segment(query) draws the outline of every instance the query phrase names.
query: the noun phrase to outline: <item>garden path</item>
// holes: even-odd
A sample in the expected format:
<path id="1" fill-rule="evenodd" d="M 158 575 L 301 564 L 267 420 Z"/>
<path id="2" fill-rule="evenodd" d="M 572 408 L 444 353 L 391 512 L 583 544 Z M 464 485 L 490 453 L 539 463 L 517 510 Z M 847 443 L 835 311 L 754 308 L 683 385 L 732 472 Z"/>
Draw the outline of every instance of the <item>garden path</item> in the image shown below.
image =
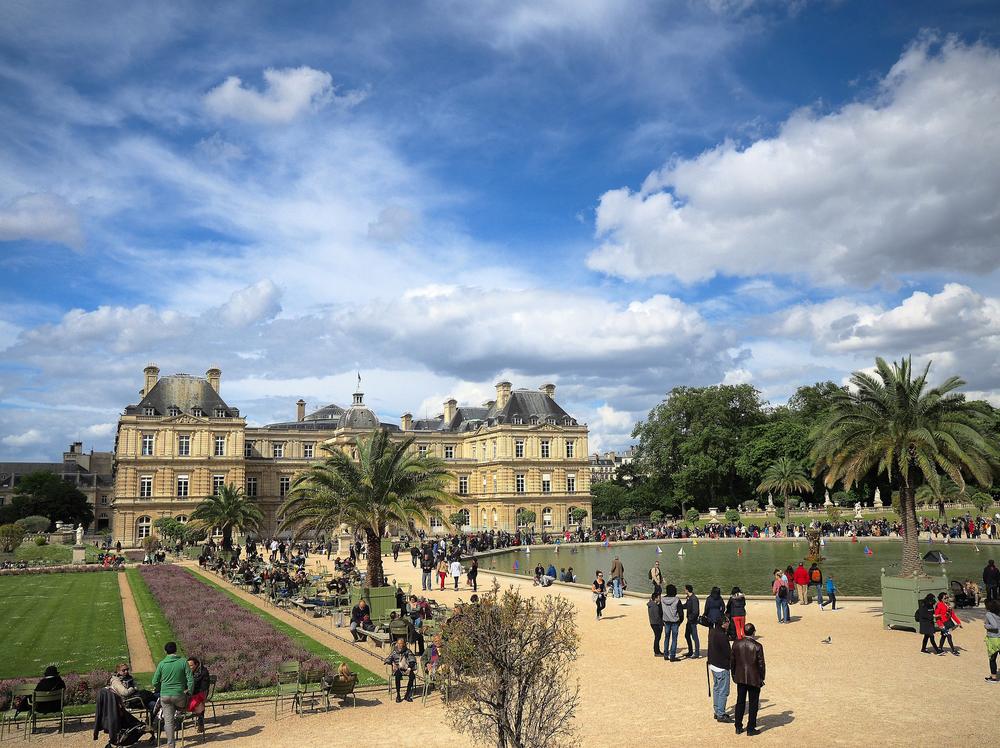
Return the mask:
<path id="1" fill-rule="evenodd" d="M 126 574 L 122 573 L 117 573 L 127 641 L 132 671 L 139 673 L 154 672 L 155 666 L 139 615 Z"/>

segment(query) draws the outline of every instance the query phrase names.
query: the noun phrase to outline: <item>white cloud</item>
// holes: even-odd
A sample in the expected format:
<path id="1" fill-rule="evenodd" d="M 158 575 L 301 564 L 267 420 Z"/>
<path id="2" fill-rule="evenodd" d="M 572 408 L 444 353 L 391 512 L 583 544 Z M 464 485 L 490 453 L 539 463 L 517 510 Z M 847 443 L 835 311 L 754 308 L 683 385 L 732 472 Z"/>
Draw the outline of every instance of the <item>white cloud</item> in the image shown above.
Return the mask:
<path id="1" fill-rule="evenodd" d="M 377 220 L 368 224 L 368 237 L 377 241 L 390 243 L 399 241 L 407 238 L 416 226 L 418 218 L 414 210 L 398 205 L 388 205 L 379 212 Z"/>
<path id="2" fill-rule="evenodd" d="M 229 299 L 220 309 L 220 316 L 229 325 L 243 327 L 274 318 L 281 310 L 281 291 L 270 279 L 264 279 L 253 285 L 234 292 Z"/>
<path id="3" fill-rule="evenodd" d="M 82 432 L 84 436 L 97 438 L 98 437 L 107 437 L 115 433 L 116 428 L 116 424 L 111 422 L 95 424 L 84 428 Z"/>
<path id="4" fill-rule="evenodd" d="M 872 283 L 907 274 L 938 269 L 981 272 L 999 267 L 1000 212 L 996 208 L 1000 185 L 1000 51 L 947 39 L 939 48 L 929 39 L 908 49 L 881 82 L 876 95 L 827 114 L 805 109 L 792 115 L 774 138 L 759 139 L 745 148 L 728 141 L 694 159 L 676 159 L 648 177 L 638 193 L 622 187 L 603 194 L 596 215 L 597 236 L 604 241 L 587 259 L 591 268 L 627 279 L 654 274 L 672 275 L 685 282 L 702 281 L 720 273 L 748 277 L 761 273 L 806 274 L 819 283 Z"/>
<path id="5" fill-rule="evenodd" d="M 37 429 L 30 429 L 22 433 L 4 436 L 0 442 L 7 446 L 18 448 L 36 444 L 45 441 L 47 437 L 43 432 Z"/>
<path id="6" fill-rule="evenodd" d="M 85 241 L 76 209 L 64 199 L 54 194 L 33 193 L 22 195 L 0 208 L 0 241 L 29 240 L 61 243 L 74 249 L 80 249 Z"/>
<path id="7" fill-rule="evenodd" d="M 279 69 L 269 68 L 263 72 L 265 87 L 262 92 L 246 86 L 238 76 L 231 76 L 205 95 L 204 102 L 208 111 L 216 117 L 270 124 L 286 124 L 333 101 L 348 106 L 358 103 L 365 97 L 362 92 L 351 92 L 342 96 L 336 96 L 330 73 L 303 66 L 296 68 Z"/>

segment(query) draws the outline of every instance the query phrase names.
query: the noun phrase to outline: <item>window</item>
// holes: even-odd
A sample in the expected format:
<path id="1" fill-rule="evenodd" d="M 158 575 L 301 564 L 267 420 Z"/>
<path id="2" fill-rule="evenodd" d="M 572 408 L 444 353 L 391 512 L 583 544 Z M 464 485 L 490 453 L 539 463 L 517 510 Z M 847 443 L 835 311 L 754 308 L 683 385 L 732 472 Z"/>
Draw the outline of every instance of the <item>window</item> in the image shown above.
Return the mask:
<path id="1" fill-rule="evenodd" d="M 515 491 L 518 493 L 525 493 L 525 474 L 516 474 L 515 479 Z"/>
<path id="2" fill-rule="evenodd" d="M 303 457 L 311 460 L 314 456 L 314 443 L 303 443 Z"/>
<path id="3" fill-rule="evenodd" d="M 218 436 L 218 435 L 214 437 L 214 456 L 225 456 L 225 448 L 226 440 L 225 436 Z"/>
<path id="4" fill-rule="evenodd" d="M 140 498 L 152 498 L 153 477 L 149 475 L 140 476 L 139 485 L 139 494 Z"/>
<path id="5" fill-rule="evenodd" d="M 546 423 L 550 425 L 555 425 L 556 421 L 555 417 L 550 417 L 546 419 Z"/>
<path id="6" fill-rule="evenodd" d="M 537 417 L 532 415 L 529 419 L 529 424 L 532 425 L 537 425 L 539 421 Z"/>
<path id="7" fill-rule="evenodd" d="M 282 497 L 286 496 L 289 490 L 290 486 L 290 477 L 286 476 L 280 476 L 279 479 L 279 496 Z"/>
<path id="8" fill-rule="evenodd" d="M 434 529 L 443 528 L 443 521 L 439 516 L 433 515 L 430 518 L 430 527 Z"/>
<path id="9" fill-rule="evenodd" d="M 497 444 L 496 440 L 492 440 L 492 457 L 495 459 L 497 455 Z"/>
<path id="10" fill-rule="evenodd" d="M 492 479 L 493 489 L 493 493 L 496 494 L 497 490 L 497 486 L 498 482 L 496 474 L 493 474 Z"/>
<path id="11" fill-rule="evenodd" d="M 498 523 L 497 512 L 495 508 L 492 512 L 492 523 L 494 528 L 497 527 Z"/>
<path id="12" fill-rule="evenodd" d="M 152 456 L 154 451 L 154 436 L 151 434 L 143 434 L 141 442 L 141 455 L 146 456 Z"/>
<path id="13" fill-rule="evenodd" d="M 272 458 L 283 458 L 284 454 L 284 443 L 277 442 L 272 444 Z"/>
<path id="14" fill-rule="evenodd" d="M 567 507 L 566 511 L 569 525 L 577 525 L 576 519 L 574 515 L 575 507 L 571 506 Z"/>
<path id="15" fill-rule="evenodd" d="M 454 459 L 454 446 L 446 445 L 444 448 L 444 453 L 445 459 Z"/>
<path id="16" fill-rule="evenodd" d="M 141 540 L 150 537 L 151 533 L 152 523 L 150 516 L 140 516 L 136 523 L 136 533 L 137 539 Z"/>
<path id="17" fill-rule="evenodd" d="M 482 528 L 485 528 L 484 529 L 488 527 L 488 519 L 487 510 L 483 509 L 482 512 Z"/>
<path id="18" fill-rule="evenodd" d="M 213 475 L 212 480 L 212 489 L 213 495 L 219 495 L 221 489 L 225 484 L 225 475 Z"/>
<path id="19" fill-rule="evenodd" d="M 246 479 L 246 493 L 247 497 L 256 497 L 258 494 L 258 480 L 256 476 L 248 476 Z"/>
<path id="20" fill-rule="evenodd" d="M 458 482 L 458 491 L 459 495 L 468 495 L 468 476 L 460 476 Z"/>
<path id="21" fill-rule="evenodd" d="M 478 460 L 478 444 L 473 443 L 472 448 L 472 457 L 474 460 Z"/>
<path id="22" fill-rule="evenodd" d="M 574 442 L 567 440 L 565 447 L 566 455 L 565 453 L 566 458 L 574 458 Z"/>
<path id="23" fill-rule="evenodd" d="M 176 496 L 179 498 L 186 498 L 189 494 L 189 477 L 185 475 L 179 475 L 176 480 L 176 487 L 177 485 Z"/>
<path id="24" fill-rule="evenodd" d="M 178 435 L 178 456 L 190 456 L 191 436 L 189 435 Z"/>
<path id="25" fill-rule="evenodd" d="M 102 512 L 98 515 L 97 528 L 98 531 L 107 530 L 110 528 L 110 521 L 107 512 Z"/>
<path id="26" fill-rule="evenodd" d="M 516 512 L 516 523 L 517 527 L 524 527 L 527 525 L 524 514 L 525 510 L 523 509 L 518 509 Z"/>
<path id="27" fill-rule="evenodd" d="M 192 410 L 192 415 L 196 417 L 203 417 L 204 413 L 201 407 L 195 406 Z"/>
<path id="28" fill-rule="evenodd" d="M 183 524 L 188 522 L 188 516 L 183 514 L 175 517 L 175 520 Z"/>
<path id="29" fill-rule="evenodd" d="M 471 518 L 470 511 L 465 508 L 458 510 L 458 514 L 462 515 L 460 523 L 460 527 L 466 527 L 471 525 Z"/>
<path id="30" fill-rule="evenodd" d="M 215 408 L 214 414 L 216 418 L 226 418 L 226 413 L 225 409 L 221 408 Z"/>
<path id="31" fill-rule="evenodd" d="M 542 511 L 542 521 L 543 527 L 552 527 L 552 507 L 544 507 Z"/>
<path id="32" fill-rule="evenodd" d="M 180 416 L 180 409 L 176 406 L 170 406 L 168 409 L 168 416 Z"/>
<path id="33" fill-rule="evenodd" d="M 523 424 L 523 420 L 521 416 L 514 416 L 511 422 L 515 425 L 521 425 Z"/>
<path id="34" fill-rule="evenodd" d="M 515 458 L 524 458 L 524 444 L 525 444 L 523 439 L 516 439 L 515 442 Z"/>
<path id="35" fill-rule="evenodd" d="M 576 485 L 576 477 L 573 473 L 566 476 L 566 489 L 567 493 L 575 493 Z"/>
<path id="36" fill-rule="evenodd" d="M 103 506 L 107 506 L 109 502 L 109 498 L 107 494 L 102 494 L 100 500 L 100 504 Z"/>
<path id="37" fill-rule="evenodd" d="M 541 478 L 541 491 L 544 493 L 551 493 L 551 474 L 543 474 Z"/>
<path id="38" fill-rule="evenodd" d="M 250 458 L 254 456 L 254 442 L 249 440 L 245 442 L 244 451 L 244 458 Z"/>
<path id="39" fill-rule="evenodd" d="M 143 415 L 146 416 L 154 416 L 155 414 L 155 409 L 151 407 L 144 407 L 143 410 Z"/>
<path id="40" fill-rule="evenodd" d="M 542 440 L 540 443 L 540 454 L 542 458 L 550 458 L 550 444 L 549 440 Z"/>
<path id="41" fill-rule="evenodd" d="M 418 445 L 418 453 L 420 457 L 425 457 L 427 454 L 427 445 Z"/>

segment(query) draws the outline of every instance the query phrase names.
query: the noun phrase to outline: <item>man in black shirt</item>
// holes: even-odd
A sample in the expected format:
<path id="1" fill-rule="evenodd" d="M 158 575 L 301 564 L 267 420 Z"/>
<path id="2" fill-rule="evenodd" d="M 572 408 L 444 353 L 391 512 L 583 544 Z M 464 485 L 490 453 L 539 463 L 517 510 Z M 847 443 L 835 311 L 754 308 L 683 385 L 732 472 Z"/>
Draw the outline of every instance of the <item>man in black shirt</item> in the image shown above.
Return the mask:
<path id="1" fill-rule="evenodd" d="M 732 722 L 726 711 L 726 704 L 730 690 L 731 644 L 728 636 L 729 620 L 724 616 L 709 630 L 708 641 L 707 667 L 711 680 L 711 693 L 713 700 L 714 717 L 716 721 L 725 723 Z"/>

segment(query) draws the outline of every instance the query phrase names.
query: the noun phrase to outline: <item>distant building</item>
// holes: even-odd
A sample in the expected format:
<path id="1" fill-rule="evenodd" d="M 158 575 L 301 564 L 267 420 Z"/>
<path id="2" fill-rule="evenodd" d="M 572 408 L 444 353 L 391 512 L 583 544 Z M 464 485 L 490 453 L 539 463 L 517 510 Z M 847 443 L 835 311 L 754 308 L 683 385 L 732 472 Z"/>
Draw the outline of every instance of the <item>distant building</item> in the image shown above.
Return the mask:
<path id="1" fill-rule="evenodd" d="M 509 381 L 496 384 L 496 399 L 479 406 L 460 405 L 450 398 L 435 418 L 416 419 L 406 412 L 398 424 L 384 422 L 364 403 L 362 391 L 354 392 L 350 407 L 329 404 L 307 415 L 304 400 L 296 402 L 296 420 L 248 428 L 238 409 L 227 404 L 220 396 L 221 371 L 209 368 L 204 378 L 180 374 L 160 378 L 158 367 L 148 366 L 139 404 L 127 406 L 119 421 L 115 448 L 114 535 L 130 546 L 155 533 L 152 522 L 163 516 L 186 521 L 198 502 L 228 483 L 240 486 L 257 501 L 265 517 L 265 535 L 277 532 L 278 510 L 297 475 L 323 456 L 321 447 L 341 449 L 352 455 L 357 437 L 379 426 L 396 438 L 415 437 L 415 450 L 443 458 L 454 475 L 450 490 L 464 499 L 463 530 L 513 530 L 522 525 L 520 510 L 534 510 L 536 530 L 574 528 L 571 510 L 578 507 L 590 513 L 587 427 L 568 415 L 554 400 L 555 386 L 548 384 L 537 390 L 513 389 Z M 444 531 L 441 523 L 434 519 L 425 530 Z"/>
<path id="2" fill-rule="evenodd" d="M 613 480 L 616 476 L 618 469 L 623 466 L 633 464 L 635 457 L 636 447 L 632 446 L 623 452 L 607 451 L 602 454 L 594 453 L 590 456 L 589 462 L 590 466 L 591 484 L 595 484 L 605 481 Z"/>
<path id="3" fill-rule="evenodd" d="M 83 452 L 83 442 L 73 442 L 63 454 L 62 462 L 0 462 L 0 506 L 10 503 L 19 483 L 26 475 L 41 471 L 53 473 L 75 486 L 86 495 L 96 520 L 89 530 L 104 533 L 111 532 L 113 484 L 113 452 Z"/>

